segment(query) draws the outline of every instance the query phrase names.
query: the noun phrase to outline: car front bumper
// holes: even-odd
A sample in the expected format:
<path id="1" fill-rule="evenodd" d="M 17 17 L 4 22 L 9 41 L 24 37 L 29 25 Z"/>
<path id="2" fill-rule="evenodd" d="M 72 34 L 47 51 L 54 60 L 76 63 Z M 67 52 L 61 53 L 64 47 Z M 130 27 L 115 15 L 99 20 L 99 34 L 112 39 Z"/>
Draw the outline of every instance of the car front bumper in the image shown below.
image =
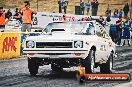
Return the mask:
<path id="1" fill-rule="evenodd" d="M 65 49 L 61 50 L 30 50 L 26 49 L 22 51 L 27 54 L 27 57 L 31 57 L 46 58 L 52 58 L 50 59 L 59 58 L 80 58 L 84 59 L 88 56 L 87 55 L 88 50 L 63 50 Z"/>

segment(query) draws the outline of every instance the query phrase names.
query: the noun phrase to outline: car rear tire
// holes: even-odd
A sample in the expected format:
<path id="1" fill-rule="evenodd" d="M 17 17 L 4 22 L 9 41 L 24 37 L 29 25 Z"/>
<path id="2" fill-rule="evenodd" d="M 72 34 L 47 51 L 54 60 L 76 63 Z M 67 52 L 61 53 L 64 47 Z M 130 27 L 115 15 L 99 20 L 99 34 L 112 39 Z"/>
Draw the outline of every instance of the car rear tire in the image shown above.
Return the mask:
<path id="1" fill-rule="evenodd" d="M 36 61 L 34 60 L 36 59 L 28 58 L 28 68 L 31 76 L 36 76 L 37 72 L 38 74 L 38 69 L 39 67 Z"/>
<path id="2" fill-rule="evenodd" d="M 85 59 L 84 61 L 85 71 L 86 74 L 93 73 L 94 73 L 95 63 L 95 51 L 91 50 L 90 50 L 89 54 Z"/>
<path id="3" fill-rule="evenodd" d="M 106 63 L 101 64 L 100 67 L 100 72 L 103 73 L 113 73 L 111 71 L 113 68 L 113 53 L 111 53 Z"/>

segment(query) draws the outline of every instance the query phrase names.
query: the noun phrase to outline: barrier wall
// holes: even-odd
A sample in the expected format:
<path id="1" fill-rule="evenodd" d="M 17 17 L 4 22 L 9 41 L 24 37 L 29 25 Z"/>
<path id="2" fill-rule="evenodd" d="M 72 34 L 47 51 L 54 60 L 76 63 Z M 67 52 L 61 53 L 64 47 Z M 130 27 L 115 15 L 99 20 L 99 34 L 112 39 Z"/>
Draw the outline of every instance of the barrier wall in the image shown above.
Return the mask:
<path id="1" fill-rule="evenodd" d="M 5 32 L 1 32 L 0 35 L 0 59 L 4 59 L 18 57 L 20 56 L 20 38 L 21 34 L 19 33 Z"/>

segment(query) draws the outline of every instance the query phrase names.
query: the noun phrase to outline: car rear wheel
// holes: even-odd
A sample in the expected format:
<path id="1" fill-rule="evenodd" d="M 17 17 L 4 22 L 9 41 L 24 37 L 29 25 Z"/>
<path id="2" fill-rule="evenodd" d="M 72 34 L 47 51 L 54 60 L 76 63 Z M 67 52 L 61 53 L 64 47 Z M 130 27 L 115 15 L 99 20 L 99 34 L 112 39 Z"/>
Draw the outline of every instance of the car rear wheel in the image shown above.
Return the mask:
<path id="1" fill-rule="evenodd" d="M 100 67 L 100 72 L 103 73 L 113 73 L 111 71 L 113 68 L 113 53 L 111 53 L 106 63 L 101 64 Z"/>
<path id="2" fill-rule="evenodd" d="M 31 76 L 35 76 L 38 72 L 38 69 L 39 67 L 36 61 L 34 60 L 36 59 L 28 58 L 28 68 Z"/>
<path id="3" fill-rule="evenodd" d="M 84 61 L 85 71 L 86 74 L 93 73 L 94 73 L 95 63 L 95 51 L 91 50 L 90 50 L 89 54 Z"/>

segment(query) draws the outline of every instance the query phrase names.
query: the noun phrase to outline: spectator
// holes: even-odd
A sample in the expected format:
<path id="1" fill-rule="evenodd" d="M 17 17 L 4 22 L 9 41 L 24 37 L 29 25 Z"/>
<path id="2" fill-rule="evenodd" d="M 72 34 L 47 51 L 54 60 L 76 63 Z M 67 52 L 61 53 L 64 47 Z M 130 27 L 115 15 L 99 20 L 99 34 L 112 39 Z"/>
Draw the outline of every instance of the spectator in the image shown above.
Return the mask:
<path id="1" fill-rule="evenodd" d="M 84 15 L 84 8 L 85 8 L 84 4 L 84 0 L 80 0 L 80 14 L 83 15 Z"/>
<path id="2" fill-rule="evenodd" d="M 36 14 L 36 12 L 32 11 L 30 8 L 30 3 L 27 1 L 24 2 L 25 5 L 22 9 L 22 17 L 23 23 L 22 28 L 22 32 L 26 32 L 26 30 L 29 32 L 31 32 L 31 28 L 32 18 L 32 13 Z"/>
<path id="3" fill-rule="evenodd" d="M 10 9 L 9 9 L 6 14 L 8 19 L 13 16 L 12 15 L 12 14 Z"/>
<path id="4" fill-rule="evenodd" d="M 97 16 L 98 8 L 99 3 L 98 2 L 97 0 L 93 0 L 93 2 L 91 2 L 92 10 L 92 16 Z"/>
<path id="5" fill-rule="evenodd" d="M 13 17 L 13 18 L 17 20 L 22 24 L 22 14 L 20 13 L 18 8 L 16 8 L 15 13 Z"/>
<path id="6" fill-rule="evenodd" d="M 111 21 L 111 11 L 108 7 L 105 13 L 106 17 L 106 21 L 109 22 Z"/>
<path id="7" fill-rule="evenodd" d="M 116 37 L 116 43 L 117 45 L 121 45 L 121 41 L 122 31 L 122 19 L 120 17 L 119 20 L 116 21 L 116 35 L 117 39 Z"/>
<path id="8" fill-rule="evenodd" d="M 118 11 L 119 10 L 115 9 L 113 17 L 114 16 L 116 18 L 118 18 Z"/>
<path id="9" fill-rule="evenodd" d="M 130 30 L 129 30 L 131 26 L 131 23 L 129 22 L 129 18 L 126 18 L 126 21 L 122 24 L 124 25 L 123 38 L 124 39 L 123 46 L 125 45 L 125 39 L 129 40 L 128 41 L 128 45 L 130 46 Z"/>
<path id="10" fill-rule="evenodd" d="M 116 42 L 116 25 L 112 24 L 110 26 L 109 34 L 113 42 Z"/>
<path id="11" fill-rule="evenodd" d="M 128 3 L 126 4 L 125 5 L 123 9 L 124 14 L 124 18 L 127 18 L 128 17 L 129 7 Z"/>
<path id="12" fill-rule="evenodd" d="M 98 21 L 103 27 L 105 25 L 103 16 L 100 16 L 99 20 Z"/>
<path id="13" fill-rule="evenodd" d="M 89 13 L 90 8 L 90 4 L 89 0 L 85 3 L 86 12 L 87 10 L 87 16 Z"/>
<path id="14" fill-rule="evenodd" d="M 7 24 L 10 19 L 9 17 L 9 20 L 7 16 L 4 12 L 3 7 L 0 7 L 0 33 L 2 30 L 3 32 L 5 28 L 5 24 Z M 7 18 L 7 22 L 6 20 Z"/>
<path id="15" fill-rule="evenodd" d="M 59 13 L 62 13 L 62 0 L 58 0 L 59 9 Z"/>
<path id="16" fill-rule="evenodd" d="M 106 17 L 111 16 L 111 11 L 108 7 L 105 13 Z"/>
<path id="17" fill-rule="evenodd" d="M 122 18 L 123 12 L 122 8 L 121 10 L 120 8 L 119 14 L 119 18 Z"/>
<path id="18" fill-rule="evenodd" d="M 64 13 L 66 14 L 67 13 L 66 9 L 67 11 L 68 1 L 69 0 L 63 0 L 62 3 L 62 9 L 64 9 Z"/>

